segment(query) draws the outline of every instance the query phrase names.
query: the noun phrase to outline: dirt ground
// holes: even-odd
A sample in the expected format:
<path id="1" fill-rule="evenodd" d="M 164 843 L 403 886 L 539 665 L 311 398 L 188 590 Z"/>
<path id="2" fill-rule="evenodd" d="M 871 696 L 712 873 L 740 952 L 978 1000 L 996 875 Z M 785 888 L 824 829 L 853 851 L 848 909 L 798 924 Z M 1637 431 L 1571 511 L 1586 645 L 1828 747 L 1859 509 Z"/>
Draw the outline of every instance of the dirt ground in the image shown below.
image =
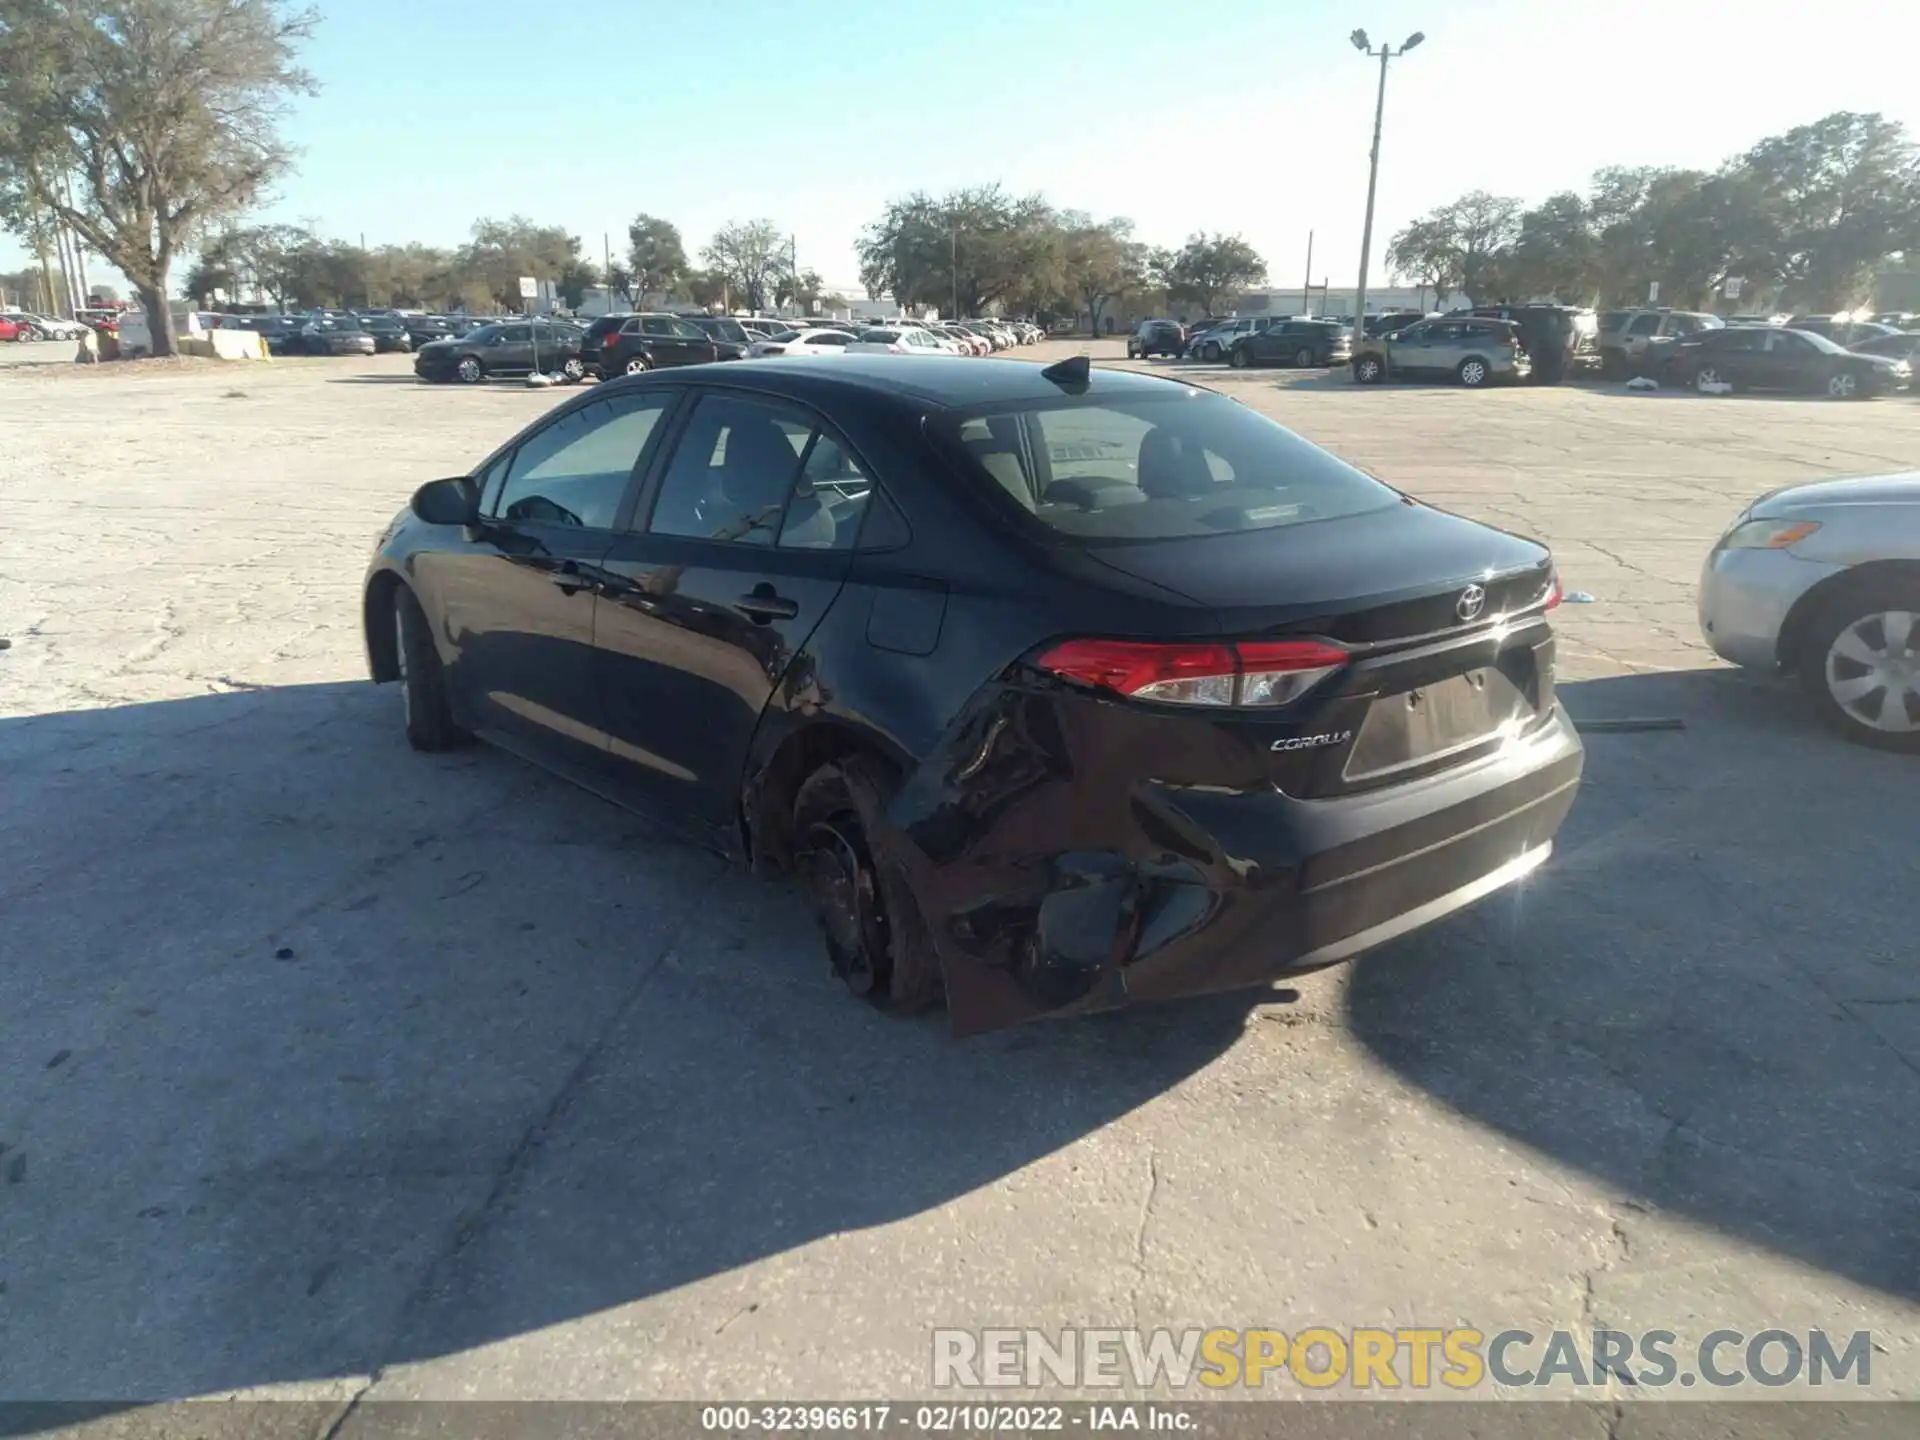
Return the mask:
<path id="1" fill-rule="evenodd" d="M 1920 465 L 1920 403 L 1631 395 L 1617 388 L 1353 388 L 1342 376 L 1151 363 L 1226 391 L 1425 499 L 1550 541 L 1568 588 L 1594 597 L 1558 611 L 1565 702 L 1577 717 L 1680 715 L 1685 731 L 1591 737 L 1587 783 L 1553 862 L 1524 890 L 1296 987 L 954 1042 L 937 1019 L 888 1022 L 836 993 L 800 904 L 497 752 L 415 756 L 401 738 L 396 696 L 363 683 L 358 584 L 377 533 L 420 481 L 461 471 L 568 391 L 420 386 L 402 356 L 262 365 L 0 369 L 0 768 L 0 1398 L 147 1399 L 263 1391 L 318 1399 L 929 1395 L 932 1326 L 1467 1326 L 1874 1332 L 1870 1396 L 1920 1398 L 1920 954 L 1913 942 L 1920 769 L 1815 731 L 1788 689 L 1714 664 L 1694 630 L 1693 583 L 1712 539 L 1754 494 L 1795 479 Z M 1717 1399 L 1807 1394 L 1749 1384 Z"/>

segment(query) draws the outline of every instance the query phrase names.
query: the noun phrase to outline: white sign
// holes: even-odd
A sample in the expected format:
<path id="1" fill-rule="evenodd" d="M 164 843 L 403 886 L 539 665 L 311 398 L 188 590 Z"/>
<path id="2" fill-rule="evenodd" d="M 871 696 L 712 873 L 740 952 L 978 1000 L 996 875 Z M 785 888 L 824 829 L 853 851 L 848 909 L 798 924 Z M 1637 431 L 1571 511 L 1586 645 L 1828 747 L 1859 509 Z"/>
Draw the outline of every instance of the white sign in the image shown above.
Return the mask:
<path id="1" fill-rule="evenodd" d="M 810 305 L 811 313 L 818 315 L 821 311 L 821 304 L 820 300 L 816 298 L 811 301 Z"/>
<path id="2" fill-rule="evenodd" d="M 1659 296 L 1659 282 L 1655 281 L 1649 283 L 1648 300 L 1648 304 L 1654 304 L 1658 302 Z"/>
<path id="3" fill-rule="evenodd" d="M 519 280 L 519 294 L 524 299 L 535 299 L 538 294 L 538 281 L 533 277 L 521 276 Z"/>
<path id="4" fill-rule="evenodd" d="M 1729 277 L 1725 280 L 1723 289 L 1726 299 L 1736 299 L 1740 296 L 1744 282 L 1741 277 Z"/>

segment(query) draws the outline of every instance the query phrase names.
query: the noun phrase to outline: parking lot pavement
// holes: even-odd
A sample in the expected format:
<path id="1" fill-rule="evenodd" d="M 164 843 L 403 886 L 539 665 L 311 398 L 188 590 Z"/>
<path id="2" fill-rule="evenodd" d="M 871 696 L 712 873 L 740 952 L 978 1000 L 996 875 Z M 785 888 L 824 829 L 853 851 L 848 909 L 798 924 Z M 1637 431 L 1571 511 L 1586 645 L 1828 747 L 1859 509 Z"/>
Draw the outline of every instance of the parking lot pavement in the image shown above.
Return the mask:
<path id="1" fill-rule="evenodd" d="M 1565 701 L 1579 717 L 1681 715 L 1686 730 L 1591 737 L 1587 783 L 1554 860 L 1525 890 L 1294 987 L 951 1041 L 937 1018 L 892 1022 L 837 994 L 796 897 L 652 835 L 643 824 L 491 750 L 423 758 L 404 746 L 395 695 L 363 683 L 357 587 L 372 538 L 420 480 L 462 470 L 557 396 L 516 387 L 424 388 L 391 358 L 0 377 L 0 881 L 0 1398 L 144 1399 L 261 1390 L 321 1398 L 927 1395 L 933 1325 L 1586 1328 L 1874 1331 L 1870 1395 L 1920 1397 L 1920 988 L 1911 917 L 1920 824 L 1912 762 L 1830 742 L 1781 687 L 1709 665 L 1691 632 L 1691 582 L 1707 543 L 1752 493 L 1800 477 L 1916 463 L 1920 405 L 1629 397 L 1613 390 L 1353 390 L 1323 375 L 1188 369 L 1429 500 L 1548 538 L 1591 606 L 1563 606 Z"/>

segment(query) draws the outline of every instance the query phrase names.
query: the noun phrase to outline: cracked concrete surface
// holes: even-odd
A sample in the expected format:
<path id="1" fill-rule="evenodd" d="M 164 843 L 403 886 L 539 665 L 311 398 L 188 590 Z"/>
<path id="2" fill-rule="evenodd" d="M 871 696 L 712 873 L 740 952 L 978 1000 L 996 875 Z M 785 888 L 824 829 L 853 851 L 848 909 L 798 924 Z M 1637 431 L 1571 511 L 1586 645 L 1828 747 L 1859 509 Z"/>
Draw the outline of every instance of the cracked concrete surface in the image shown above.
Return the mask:
<path id="1" fill-rule="evenodd" d="M 1920 1396 L 1920 980 L 1913 938 L 1920 769 L 1830 742 L 1778 685 L 1716 668 L 1693 637 L 1692 580 L 1710 540 L 1754 493 L 1795 478 L 1920 464 L 1920 406 L 1627 395 L 1613 390 L 1358 389 L 1315 375 L 1190 370 L 1432 502 L 1542 537 L 1595 605 L 1561 608 L 1563 695 L 1577 715 L 1682 714 L 1684 732 L 1592 737 L 1588 781 L 1554 861 L 1528 889 L 1288 991 L 1198 1002 L 954 1043 L 937 1020 L 888 1021 L 835 993 L 801 905 L 494 751 L 418 757 L 401 741 L 395 698 L 362 682 L 357 585 L 374 535 L 420 480 L 461 470 L 557 397 L 516 387 L 426 389 L 391 359 L 0 379 L 0 936 L 0 1399 L 281 1394 L 334 1402 L 338 1434 L 357 1434 L 356 1398 L 906 1396 L 929 1393 L 932 1326 L 1388 1326 L 1873 1330 L 1873 1396 Z"/>

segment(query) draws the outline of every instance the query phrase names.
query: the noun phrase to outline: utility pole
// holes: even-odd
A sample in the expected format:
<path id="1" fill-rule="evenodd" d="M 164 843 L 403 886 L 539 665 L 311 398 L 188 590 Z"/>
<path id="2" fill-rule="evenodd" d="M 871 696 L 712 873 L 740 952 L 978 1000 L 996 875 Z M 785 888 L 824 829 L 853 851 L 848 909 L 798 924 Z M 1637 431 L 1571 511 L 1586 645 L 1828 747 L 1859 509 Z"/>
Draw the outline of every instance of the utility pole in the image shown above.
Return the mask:
<path id="1" fill-rule="evenodd" d="M 951 288 L 951 311 L 947 319 L 956 322 L 959 318 L 958 296 L 957 241 L 958 231 L 957 224 L 950 224 L 950 266 Z"/>
<path id="2" fill-rule="evenodd" d="M 790 233 L 790 286 L 791 298 L 797 318 L 802 314 L 800 303 L 799 284 L 799 274 L 797 262 L 797 234 Z"/>
<path id="3" fill-rule="evenodd" d="M 1303 315 L 1311 315 L 1311 302 L 1310 298 L 1311 284 L 1311 265 L 1315 232 L 1310 228 L 1307 249 L 1307 255 L 1303 288 L 1303 302 L 1302 309 Z"/>
<path id="4" fill-rule="evenodd" d="M 1377 51 L 1371 48 L 1365 30 L 1356 29 L 1350 37 L 1351 43 L 1365 55 L 1378 55 L 1380 68 L 1369 172 L 1369 177 L 1352 335 L 1356 343 L 1364 337 L 1366 296 L 1372 227 L 1374 217 L 1388 64 L 1391 58 L 1404 55 L 1424 41 L 1424 34 L 1417 31 L 1410 35 L 1396 51 L 1392 46 L 1383 44 Z"/>
<path id="5" fill-rule="evenodd" d="M 607 314 L 613 311 L 613 281 L 609 232 L 603 232 L 603 250 L 604 260 L 603 277 L 607 302 Z"/>

